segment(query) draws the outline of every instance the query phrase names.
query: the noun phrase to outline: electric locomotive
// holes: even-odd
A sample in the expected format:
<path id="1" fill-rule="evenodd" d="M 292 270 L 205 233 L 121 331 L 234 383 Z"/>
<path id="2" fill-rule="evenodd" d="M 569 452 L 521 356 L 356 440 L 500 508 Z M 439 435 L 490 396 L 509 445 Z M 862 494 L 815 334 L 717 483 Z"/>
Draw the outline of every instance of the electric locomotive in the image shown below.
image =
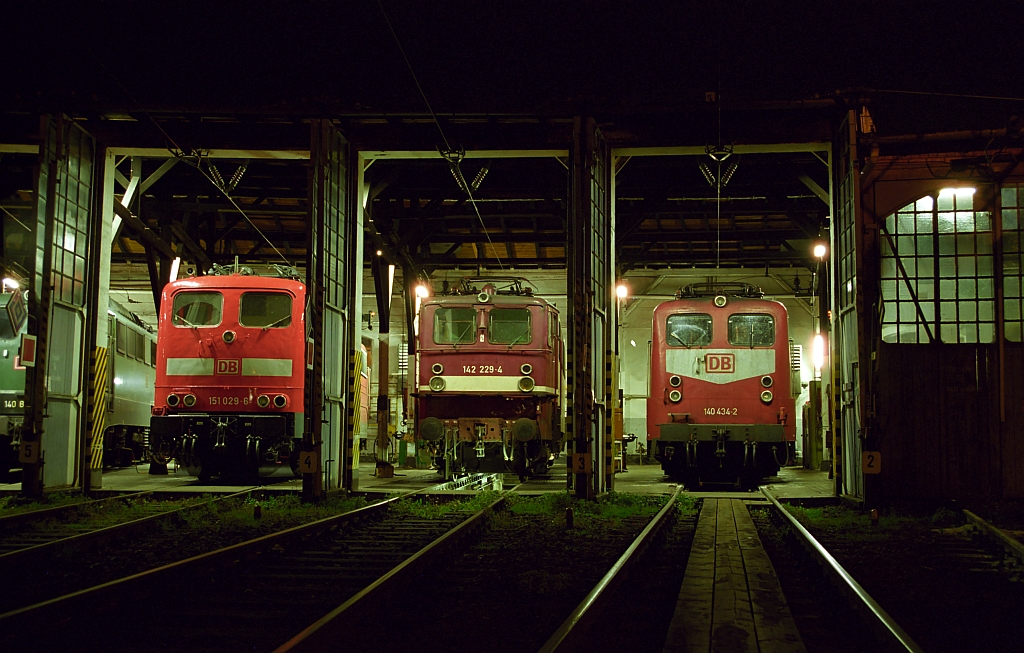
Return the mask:
<path id="1" fill-rule="evenodd" d="M 564 374 L 564 354 L 557 309 L 542 298 L 535 297 L 519 278 L 467 279 L 453 291 L 426 299 L 420 310 L 416 358 L 415 404 L 417 437 L 432 448 L 439 472 L 447 478 L 466 473 L 484 472 L 517 473 L 521 479 L 546 473 L 561 450 L 563 438 Z M 486 284 L 479 290 L 472 285 L 475 281 Z"/>
<path id="2" fill-rule="evenodd" d="M 677 299 L 660 304 L 653 313 L 651 380 L 647 414 L 649 446 L 666 474 L 684 481 L 692 489 L 706 482 L 727 482 L 750 488 L 763 478 L 777 474 L 780 467 L 786 464 L 795 445 L 795 402 L 793 390 L 799 392 L 799 380 L 792 380 L 792 348 L 788 332 L 788 314 L 782 303 L 764 299 L 761 290 L 747 284 L 689 286 L 676 294 Z"/>
<path id="3" fill-rule="evenodd" d="M 303 425 L 305 359 L 304 286 L 293 269 L 279 269 L 279 277 L 254 276 L 248 268 L 215 267 L 209 275 L 170 282 L 162 292 L 159 317 L 156 389 L 150 436 L 154 457 L 151 473 L 172 458 L 203 482 L 214 475 L 251 480 L 258 478 L 261 468 L 274 468 L 287 462 L 295 472 Z"/>

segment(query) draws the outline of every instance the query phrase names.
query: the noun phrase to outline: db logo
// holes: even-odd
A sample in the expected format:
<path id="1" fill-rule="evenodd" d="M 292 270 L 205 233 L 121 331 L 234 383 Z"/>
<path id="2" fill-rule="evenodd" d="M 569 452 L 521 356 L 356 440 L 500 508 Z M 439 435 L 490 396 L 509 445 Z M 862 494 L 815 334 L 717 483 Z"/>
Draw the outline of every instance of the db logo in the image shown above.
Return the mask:
<path id="1" fill-rule="evenodd" d="M 236 375 L 240 374 L 240 359 L 218 359 L 216 362 L 216 374 L 223 375 Z"/>
<path id="2" fill-rule="evenodd" d="M 709 373 L 731 373 L 735 371 L 735 354 L 706 354 L 706 371 Z"/>

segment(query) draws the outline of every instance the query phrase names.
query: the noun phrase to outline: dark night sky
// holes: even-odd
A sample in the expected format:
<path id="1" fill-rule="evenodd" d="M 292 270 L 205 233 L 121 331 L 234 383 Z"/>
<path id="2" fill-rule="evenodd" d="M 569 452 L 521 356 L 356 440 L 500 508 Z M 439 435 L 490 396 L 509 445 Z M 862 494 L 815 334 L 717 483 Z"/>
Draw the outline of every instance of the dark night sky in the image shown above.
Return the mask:
<path id="1" fill-rule="evenodd" d="M 1024 58 L 1018 53 L 1024 20 L 1020 2 L 835 2 L 831 1 L 623 2 L 380 0 L 435 111 L 543 111 L 585 106 L 619 110 L 700 103 L 706 90 L 720 89 L 724 101 L 803 99 L 853 87 L 958 94 L 1024 97 Z M 331 108 L 424 112 L 425 107 L 376 0 L 315 2 L 96 0 L 65 4 L 45 2 L 6 3 L 0 14 L 4 37 L 0 44 L 6 88 L 0 106 L 28 106 L 54 96 L 108 106 L 210 110 Z M 975 117 L 979 111 L 1002 115 L 1024 112 L 1021 102 L 938 101 L 953 123 Z M 910 106 L 935 107 L 936 98 L 888 96 Z"/>

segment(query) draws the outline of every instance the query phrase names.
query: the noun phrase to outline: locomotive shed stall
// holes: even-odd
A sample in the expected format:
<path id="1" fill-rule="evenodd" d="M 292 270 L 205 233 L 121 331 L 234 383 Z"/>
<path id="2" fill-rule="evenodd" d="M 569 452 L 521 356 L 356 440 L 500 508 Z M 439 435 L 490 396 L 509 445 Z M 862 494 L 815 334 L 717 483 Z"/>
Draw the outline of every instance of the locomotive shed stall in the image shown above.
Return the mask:
<path id="1" fill-rule="evenodd" d="M 750 500 L 754 486 L 807 505 L 841 502 L 868 513 L 908 502 L 947 507 L 964 503 L 1016 505 L 1024 500 L 1024 99 L 1014 22 L 998 7 L 926 26 L 911 8 L 893 6 L 801 12 L 696 11 L 684 3 L 645 8 L 551 7 L 527 16 L 512 7 L 500 17 L 392 1 L 229 15 L 217 6 L 156 16 L 149 7 L 72 9 L 45 15 L 33 3 L 3 10 L 5 75 L 0 96 L 0 492 L 34 499 L 64 490 L 92 497 L 141 490 L 178 494 L 230 491 L 257 483 L 316 502 L 331 493 L 395 494 L 488 468 L 521 493 L 568 493 L 589 502 L 615 491 L 661 495 L 683 485 L 688 495 L 719 501 Z M 182 316 L 173 336 L 145 346 L 178 313 L 161 304 L 166 289 L 215 277 L 241 275 L 258 293 L 261 280 L 291 276 L 305 289 L 292 297 L 287 349 L 236 351 L 287 334 L 269 307 L 255 323 L 233 298 L 216 318 Z M 512 301 L 507 278 L 517 278 L 531 303 L 529 344 L 511 331 L 519 319 L 495 310 Z M 770 332 L 752 307 L 730 314 L 746 285 L 774 304 Z M 702 287 L 725 314 L 677 308 L 686 287 Z M 454 296 L 474 314 L 448 320 L 449 338 L 436 338 L 436 311 Z M 621 616 L 627 625 L 644 620 L 644 606 L 631 604 Z M 679 323 L 711 331 L 669 341 Z M 965 53 L 960 44 L 984 33 L 986 46 Z M 138 409 L 130 422 L 117 414 L 128 403 Z M 473 344 L 457 328 L 470 323 Z"/>

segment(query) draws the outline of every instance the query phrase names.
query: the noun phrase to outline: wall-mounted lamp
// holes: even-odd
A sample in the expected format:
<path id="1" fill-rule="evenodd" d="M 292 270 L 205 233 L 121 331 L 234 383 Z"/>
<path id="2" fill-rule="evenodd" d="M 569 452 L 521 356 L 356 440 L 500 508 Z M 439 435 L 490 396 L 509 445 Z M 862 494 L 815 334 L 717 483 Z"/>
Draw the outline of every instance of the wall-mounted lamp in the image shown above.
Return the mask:
<path id="1" fill-rule="evenodd" d="M 815 335 L 812 341 L 811 355 L 812 363 L 816 372 L 820 372 L 820 371 L 824 364 L 825 354 L 825 347 L 824 338 L 820 333 Z"/>
<path id="2" fill-rule="evenodd" d="M 629 288 L 623 283 L 619 283 L 616 288 L 616 294 L 619 299 L 624 299 L 628 297 L 629 293 Z"/>

